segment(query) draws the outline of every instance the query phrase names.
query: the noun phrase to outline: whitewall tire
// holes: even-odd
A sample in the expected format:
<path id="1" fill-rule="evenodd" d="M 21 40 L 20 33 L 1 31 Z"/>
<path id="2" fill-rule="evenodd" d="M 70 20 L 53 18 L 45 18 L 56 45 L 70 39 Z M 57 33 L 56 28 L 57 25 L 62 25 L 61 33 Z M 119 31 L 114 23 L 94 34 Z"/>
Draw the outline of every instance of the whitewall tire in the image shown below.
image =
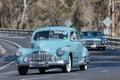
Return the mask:
<path id="1" fill-rule="evenodd" d="M 68 60 L 68 64 L 66 64 L 63 68 L 62 66 L 62 71 L 65 72 L 70 72 L 71 70 L 72 60 L 71 62 L 71 57 L 69 55 Z"/>

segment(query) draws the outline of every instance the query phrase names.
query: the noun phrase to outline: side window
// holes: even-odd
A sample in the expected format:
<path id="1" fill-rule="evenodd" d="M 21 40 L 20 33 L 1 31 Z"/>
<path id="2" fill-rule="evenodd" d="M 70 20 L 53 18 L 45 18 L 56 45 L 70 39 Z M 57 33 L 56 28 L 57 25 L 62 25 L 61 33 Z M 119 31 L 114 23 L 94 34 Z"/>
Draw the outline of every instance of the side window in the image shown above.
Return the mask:
<path id="1" fill-rule="evenodd" d="M 79 39 L 79 36 L 77 32 L 71 32 L 70 40 L 71 39 L 73 41 L 75 41 Z"/>
<path id="2" fill-rule="evenodd" d="M 70 40 L 74 40 L 73 37 L 73 33 L 75 32 L 71 32 L 70 36 Z"/>
<path id="3" fill-rule="evenodd" d="M 75 32 L 76 36 L 76 40 L 79 40 L 79 33 L 77 32 Z"/>

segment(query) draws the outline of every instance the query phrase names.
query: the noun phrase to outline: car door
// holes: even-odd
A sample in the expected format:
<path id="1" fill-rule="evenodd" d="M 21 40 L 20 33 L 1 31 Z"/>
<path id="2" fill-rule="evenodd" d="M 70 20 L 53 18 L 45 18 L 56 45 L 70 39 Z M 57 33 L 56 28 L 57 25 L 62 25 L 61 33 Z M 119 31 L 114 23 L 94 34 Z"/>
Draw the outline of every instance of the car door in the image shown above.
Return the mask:
<path id="1" fill-rule="evenodd" d="M 78 64 L 79 60 L 80 62 L 80 57 L 82 48 L 81 43 L 79 40 L 79 36 L 77 32 L 73 31 L 75 32 L 71 32 L 71 41 L 72 45 L 71 46 L 73 50 L 74 54 L 73 52 L 73 57 L 74 65 Z"/>
<path id="2" fill-rule="evenodd" d="M 84 46 L 82 42 L 80 40 L 79 33 L 76 31 L 75 33 L 77 38 L 76 42 L 77 46 L 76 51 L 77 49 L 78 61 L 80 61 L 82 57 L 83 47 Z"/>

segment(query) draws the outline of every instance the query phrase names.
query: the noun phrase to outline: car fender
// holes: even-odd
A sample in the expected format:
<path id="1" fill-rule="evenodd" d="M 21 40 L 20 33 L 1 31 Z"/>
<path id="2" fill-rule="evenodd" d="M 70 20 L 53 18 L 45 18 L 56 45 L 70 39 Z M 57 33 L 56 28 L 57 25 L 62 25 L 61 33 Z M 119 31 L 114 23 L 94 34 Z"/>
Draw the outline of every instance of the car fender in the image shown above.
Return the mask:
<path id="1" fill-rule="evenodd" d="M 34 51 L 30 48 L 20 48 L 17 50 L 21 50 L 21 54 L 18 58 L 16 55 L 17 58 L 16 59 L 17 61 L 22 63 L 25 56 L 27 56 L 27 55 L 32 53 Z"/>
<path id="2" fill-rule="evenodd" d="M 86 63 L 89 63 L 89 57 L 90 55 L 87 48 L 83 48 L 82 56 L 81 56 L 83 61 Z"/>
<path id="3" fill-rule="evenodd" d="M 65 60 L 68 60 L 68 58 L 70 55 L 70 54 L 74 55 L 73 54 L 71 54 L 75 52 L 69 47 L 65 47 L 63 48 L 65 52 L 63 56 L 61 57 Z M 73 59 L 73 56 L 72 57 Z"/>

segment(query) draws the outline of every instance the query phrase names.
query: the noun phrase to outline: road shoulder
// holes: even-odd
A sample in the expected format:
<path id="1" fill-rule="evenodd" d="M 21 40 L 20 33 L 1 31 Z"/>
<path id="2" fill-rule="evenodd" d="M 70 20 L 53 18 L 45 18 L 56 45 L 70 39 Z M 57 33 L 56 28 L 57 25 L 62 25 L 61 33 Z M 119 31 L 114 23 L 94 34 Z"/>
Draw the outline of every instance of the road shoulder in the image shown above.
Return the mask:
<path id="1" fill-rule="evenodd" d="M 6 51 L 0 44 L 0 56 L 4 55 Z"/>

